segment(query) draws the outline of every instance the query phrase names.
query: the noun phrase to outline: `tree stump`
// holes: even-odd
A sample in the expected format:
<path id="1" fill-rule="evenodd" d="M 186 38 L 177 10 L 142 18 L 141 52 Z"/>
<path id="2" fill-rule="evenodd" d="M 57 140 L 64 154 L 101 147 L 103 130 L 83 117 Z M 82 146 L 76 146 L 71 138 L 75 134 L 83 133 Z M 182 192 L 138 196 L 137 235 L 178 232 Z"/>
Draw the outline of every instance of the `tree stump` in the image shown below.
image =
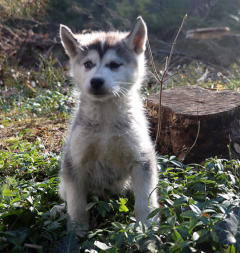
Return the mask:
<path id="1" fill-rule="evenodd" d="M 211 89 L 203 88 L 196 86 L 186 86 L 162 91 L 162 100 L 161 115 L 162 115 L 160 136 L 156 146 L 158 152 L 163 155 L 166 154 L 176 155 L 181 160 L 187 163 L 192 162 L 200 162 L 209 157 L 217 156 L 220 158 L 229 158 L 229 155 L 236 159 L 240 159 L 240 94 L 230 90 L 225 90 L 219 91 Z M 159 101 L 159 94 L 148 98 L 146 105 L 149 118 L 150 117 L 152 137 L 155 140 L 157 129 Z"/>

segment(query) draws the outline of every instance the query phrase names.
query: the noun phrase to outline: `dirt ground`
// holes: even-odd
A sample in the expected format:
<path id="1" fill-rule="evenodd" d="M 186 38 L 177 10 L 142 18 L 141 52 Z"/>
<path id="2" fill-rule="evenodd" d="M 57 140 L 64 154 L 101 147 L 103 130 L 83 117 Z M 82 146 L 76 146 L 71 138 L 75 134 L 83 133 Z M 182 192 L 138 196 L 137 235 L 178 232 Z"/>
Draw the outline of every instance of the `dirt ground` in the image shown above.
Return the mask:
<path id="1" fill-rule="evenodd" d="M 66 136 L 67 125 L 66 121 L 62 119 L 58 120 L 52 120 L 47 118 L 41 117 L 43 118 L 28 118 L 21 121 L 16 121 L 10 122 L 0 129 L 0 149 L 8 149 L 17 141 L 26 140 L 31 143 L 35 142 L 39 137 L 43 146 L 43 152 L 52 152 L 58 154 L 61 152 L 61 148 L 64 141 L 64 137 Z"/>

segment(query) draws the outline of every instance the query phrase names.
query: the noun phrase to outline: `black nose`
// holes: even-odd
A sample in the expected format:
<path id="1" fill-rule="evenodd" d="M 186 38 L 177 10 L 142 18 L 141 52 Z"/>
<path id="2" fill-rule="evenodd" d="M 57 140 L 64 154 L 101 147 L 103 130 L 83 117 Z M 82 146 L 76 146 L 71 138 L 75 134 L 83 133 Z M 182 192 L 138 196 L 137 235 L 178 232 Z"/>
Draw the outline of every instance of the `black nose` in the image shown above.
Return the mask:
<path id="1" fill-rule="evenodd" d="M 93 90 L 97 90 L 96 91 L 101 89 L 104 83 L 104 79 L 100 78 L 95 78 L 91 79 L 91 87 Z"/>

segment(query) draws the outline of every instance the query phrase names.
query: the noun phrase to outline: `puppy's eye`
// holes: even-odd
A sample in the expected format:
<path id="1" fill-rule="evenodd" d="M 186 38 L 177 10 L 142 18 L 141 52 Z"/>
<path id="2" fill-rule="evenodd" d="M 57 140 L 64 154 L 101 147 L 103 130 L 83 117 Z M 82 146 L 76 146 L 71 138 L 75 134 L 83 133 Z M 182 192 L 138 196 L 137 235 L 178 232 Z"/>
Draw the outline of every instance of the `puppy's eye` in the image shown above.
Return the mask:
<path id="1" fill-rule="evenodd" d="M 85 62 L 84 65 L 86 69 L 91 69 L 96 65 L 90 60 L 89 60 Z"/>
<path id="2" fill-rule="evenodd" d="M 111 61 L 111 62 L 106 65 L 106 66 L 112 70 L 116 70 L 122 65 L 124 65 L 122 63 L 118 63 L 114 61 Z"/>

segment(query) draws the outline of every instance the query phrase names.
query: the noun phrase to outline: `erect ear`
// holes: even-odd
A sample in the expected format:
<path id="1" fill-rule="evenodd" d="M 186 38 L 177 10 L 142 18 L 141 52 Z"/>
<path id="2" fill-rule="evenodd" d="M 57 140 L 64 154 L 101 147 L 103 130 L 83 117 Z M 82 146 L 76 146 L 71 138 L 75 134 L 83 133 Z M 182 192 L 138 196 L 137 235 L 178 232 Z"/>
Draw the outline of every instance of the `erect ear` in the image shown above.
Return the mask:
<path id="1" fill-rule="evenodd" d="M 67 53 L 70 58 L 72 58 L 77 55 L 78 51 L 80 47 L 80 45 L 79 43 L 70 29 L 66 26 L 61 24 L 60 27 L 60 34 L 61 42 L 64 48 L 66 53 Z"/>
<path id="2" fill-rule="evenodd" d="M 142 17 L 138 17 L 136 21 L 136 23 L 134 27 L 128 36 L 127 35 L 126 41 L 130 49 L 134 50 L 135 52 L 135 53 L 139 54 L 143 52 L 144 52 L 147 39 L 147 27 Z"/>

